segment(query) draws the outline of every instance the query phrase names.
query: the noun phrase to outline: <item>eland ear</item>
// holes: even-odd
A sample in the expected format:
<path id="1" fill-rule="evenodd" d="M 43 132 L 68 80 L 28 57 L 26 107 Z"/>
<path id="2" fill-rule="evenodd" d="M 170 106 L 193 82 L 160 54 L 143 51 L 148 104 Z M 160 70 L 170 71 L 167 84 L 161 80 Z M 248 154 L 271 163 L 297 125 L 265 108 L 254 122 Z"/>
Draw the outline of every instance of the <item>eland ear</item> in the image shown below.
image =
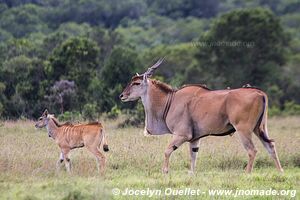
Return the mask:
<path id="1" fill-rule="evenodd" d="M 143 74 L 143 83 L 146 84 L 147 82 L 147 74 Z"/>

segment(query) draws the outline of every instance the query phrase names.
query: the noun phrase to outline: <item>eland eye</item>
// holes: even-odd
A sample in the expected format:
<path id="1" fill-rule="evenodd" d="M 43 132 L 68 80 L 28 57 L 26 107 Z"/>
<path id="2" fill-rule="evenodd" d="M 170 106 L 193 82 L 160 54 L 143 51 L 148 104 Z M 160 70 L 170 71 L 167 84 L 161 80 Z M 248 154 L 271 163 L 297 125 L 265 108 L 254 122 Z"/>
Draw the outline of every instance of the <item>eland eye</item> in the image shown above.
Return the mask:
<path id="1" fill-rule="evenodd" d="M 41 117 L 37 120 L 41 121 L 43 118 Z"/>
<path id="2" fill-rule="evenodd" d="M 139 82 L 136 82 L 132 83 L 132 85 L 140 85 L 140 83 Z"/>

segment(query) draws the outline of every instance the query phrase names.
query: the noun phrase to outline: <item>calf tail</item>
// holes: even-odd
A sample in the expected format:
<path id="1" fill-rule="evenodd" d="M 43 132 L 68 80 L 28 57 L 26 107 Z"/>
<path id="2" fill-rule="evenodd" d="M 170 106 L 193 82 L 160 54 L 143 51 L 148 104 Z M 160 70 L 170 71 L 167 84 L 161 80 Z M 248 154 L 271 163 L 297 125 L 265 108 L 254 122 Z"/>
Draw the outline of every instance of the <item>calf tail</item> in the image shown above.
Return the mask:
<path id="1" fill-rule="evenodd" d="M 103 143 L 103 150 L 104 152 L 108 152 L 109 150 L 108 143 L 107 145 L 106 135 L 104 130 L 103 127 L 101 131 L 102 131 Z"/>
<path id="2" fill-rule="evenodd" d="M 257 133 L 257 136 L 263 140 L 264 142 L 268 142 L 269 143 L 274 142 L 274 140 L 269 138 L 267 128 L 267 120 L 268 104 L 268 100 L 266 95 L 264 93 L 263 98 L 263 110 L 261 115 L 259 119 L 255 129 L 256 129 L 255 133 Z"/>

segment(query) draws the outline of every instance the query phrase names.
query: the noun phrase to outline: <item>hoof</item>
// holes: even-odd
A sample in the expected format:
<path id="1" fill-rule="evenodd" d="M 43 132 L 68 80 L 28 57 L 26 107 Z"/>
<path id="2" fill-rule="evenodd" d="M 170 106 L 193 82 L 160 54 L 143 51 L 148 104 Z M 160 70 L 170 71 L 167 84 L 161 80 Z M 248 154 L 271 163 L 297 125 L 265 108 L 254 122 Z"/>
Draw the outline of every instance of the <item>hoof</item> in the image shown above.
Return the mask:
<path id="1" fill-rule="evenodd" d="M 282 167 L 281 169 L 279 169 L 280 174 L 281 173 L 284 173 L 284 171 Z"/>
<path id="2" fill-rule="evenodd" d="M 168 174 L 168 169 L 164 168 L 162 170 L 163 175 L 164 174 Z"/>
<path id="3" fill-rule="evenodd" d="M 189 170 L 188 173 L 188 175 L 193 176 L 195 175 L 194 171 Z"/>
<path id="4" fill-rule="evenodd" d="M 245 172 L 247 174 L 251 174 L 252 170 L 253 169 L 249 169 L 246 165 Z"/>

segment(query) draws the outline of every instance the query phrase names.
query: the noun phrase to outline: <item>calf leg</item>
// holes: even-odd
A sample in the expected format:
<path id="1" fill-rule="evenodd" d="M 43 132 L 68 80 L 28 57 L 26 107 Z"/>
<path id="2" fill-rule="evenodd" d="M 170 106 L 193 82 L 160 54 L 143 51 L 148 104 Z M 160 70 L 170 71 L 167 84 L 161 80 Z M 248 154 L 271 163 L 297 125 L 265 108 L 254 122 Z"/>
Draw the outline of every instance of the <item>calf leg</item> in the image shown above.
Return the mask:
<path id="1" fill-rule="evenodd" d="M 62 151 L 64 159 L 66 169 L 69 174 L 71 171 L 71 164 L 69 156 L 70 149 L 69 149 L 65 148 L 67 149 L 62 149 Z"/>
<path id="2" fill-rule="evenodd" d="M 254 160 L 256 155 L 257 151 L 253 143 L 252 138 L 252 133 L 249 131 L 237 131 L 240 139 L 244 147 L 248 153 L 249 158 L 248 163 L 245 170 L 247 173 L 251 173 L 252 172 Z"/>
<path id="3" fill-rule="evenodd" d="M 104 174 L 105 167 L 106 163 L 106 159 L 104 155 L 101 153 L 97 147 L 91 148 L 93 147 L 87 147 L 88 150 L 96 157 L 97 163 L 97 169 L 99 173 L 100 171 L 100 174 Z"/>
<path id="4" fill-rule="evenodd" d="M 56 170 L 58 171 L 60 169 L 62 162 L 63 164 L 64 158 L 63 154 L 61 151 L 59 159 L 56 164 Z"/>
<path id="5" fill-rule="evenodd" d="M 185 142 L 187 141 L 186 137 L 181 136 L 177 135 L 173 135 L 172 139 L 164 153 L 165 155 L 165 157 L 163 167 L 162 169 L 163 173 L 168 173 L 169 169 L 169 160 L 170 156 L 172 153 L 174 151 L 181 145 Z"/>
<path id="6" fill-rule="evenodd" d="M 189 146 L 190 156 L 191 161 L 190 166 L 190 173 L 193 174 L 195 170 L 197 156 L 199 148 L 199 141 L 201 140 L 195 140 L 197 141 L 190 142 Z"/>

